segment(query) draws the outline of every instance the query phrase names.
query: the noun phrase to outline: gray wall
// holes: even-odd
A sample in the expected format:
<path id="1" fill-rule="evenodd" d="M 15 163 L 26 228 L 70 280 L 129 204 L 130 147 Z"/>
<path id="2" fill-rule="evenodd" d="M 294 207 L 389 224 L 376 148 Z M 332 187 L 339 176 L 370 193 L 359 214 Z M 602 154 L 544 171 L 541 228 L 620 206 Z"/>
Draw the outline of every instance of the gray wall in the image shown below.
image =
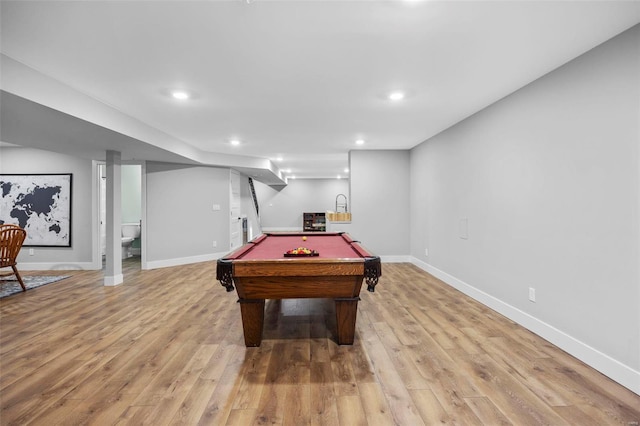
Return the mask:
<path id="1" fill-rule="evenodd" d="M 29 257 L 27 248 L 22 250 L 18 258 L 19 264 L 28 263 L 33 264 L 32 269 L 40 269 L 44 266 L 48 269 L 89 269 L 93 267 L 93 259 L 92 232 L 94 209 L 92 196 L 94 188 L 94 182 L 91 161 L 70 156 L 34 149 L 24 148 L 2 147 L 0 151 L 0 174 L 23 174 L 72 173 L 72 222 L 71 247 L 33 247 L 34 255 Z"/>
<path id="2" fill-rule="evenodd" d="M 405 150 L 375 151 L 358 150 L 350 152 L 350 179 L 352 215 L 352 223 L 350 232 L 353 237 L 363 242 L 365 246 L 376 254 L 382 256 L 404 256 L 409 255 L 409 194 L 410 182 L 409 178 L 410 156 L 409 151 Z"/>
<path id="3" fill-rule="evenodd" d="M 625 376 L 635 382 L 636 392 L 640 391 L 640 323 L 639 220 L 640 25 L 630 30 L 411 150 L 411 254 L 453 281 L 497 306 L 508 306 L 507 312 L 519 317 L 552 338 L 558 338 L 556 343 L 595 366 L 602 361 L 612 375 Z M 468 239 L 459 238 L 461 218 L 468 219 Z M 536 303 L 528 301 L 528 287 L 536 288 Z"/>
<path id="4" fill-rule="evenodd" d="M 302 230 L 302 212 L 322 212 L 335 210 L 335 201 L 338 194 L 345 194 L 348 198 L 350 209 L 349 181 L 345 179 L 291 179 L 287 186 L 279 190 L 256 182 L 256 191 L 260 206 L 260 216 L 263 230 Z"/>
<path id="5" fill-rule="evenodd" d="M 358 150 L 350 153 L 350 179 L 299 179 L 289 180 L 288 185 L 280 190 L 256 182 L 256 190 L 260 204 L 261 222 L 264 230 L 302 230 L 302 212 L 322 212 L 335 210 L 336 195 L 343 193 L 347 196 L 349 210 L 352 214 L 352 224 L 341 227 L 378 255 L 385 256 L 385 260 L 393 260 L 392 255 L 407 261 L 409 254 L 409 176 L 410 154 L 407 150 L 378 151 Z"/>
<path id="6" fill-rule="evenodd" d="M 148 162 L 146 168 L 146 253 L 147 266 L 151 268 L 214 259 L 229 251 L 229 168 L 200 167 Z M 0 173 L 11 174 L 42 173 L 73 173 L 72 238 L 72 247 L 35 247 L 33 257 L 24 248 L 17 259 L 23 270 L 60 269 L 101 269 L 101 259 L 93 259 L 93 237 L 98 238 L 97 182 L 93 175 L 92 161 L 51 152 L 27 148 L 2 147 L 0 154 Z M 139 204 L 130 209 L 132 215 L 126 220 L 123 210 L 123 221 L 136 221 L 135 216 L 141 199 L 140 176 L 129 176 L 128 170 L 140 169 L 123 166 L 123 182 L 130 182 L 123 190 L 123 198 L 132 198 L 131 202 Z M 214 212 L 212 204 L 219 204 L 221 209 Z M 253 223 L 257 223 L 254 217 L 249 210 L 248 215 Z M 243 214 L 249 204 L 242 202 Z M 247 188 L 243 197 L 249 197 Z M 217 247 L 213 248 L 213 241 L 217 241 Z"/>
<path id="7" fill-rule="evenodd" d="M 229 219 L 230 197 L 229 169 L 224 168 L 202 167 L 148 162 L 146 168 L 146 233 L 147 237 L 146 252 L 146 261 L 149 268 L 172 265 L 215 258 L 214 253 L 228 251 L 229 243 Z M 221 205 L 219 211 L 213 211 L 213 204 Z M 213 248 L 213 241 L 217 241 L 217 247 Z"/>
<path id="8" fill-rule="evenodd" d="M 121 219 L 122 223 L 132 223 L 139 222 L 142 217 L 142 209 L 141 205 L 142 195 L 142 185 L 141 181 L 142 177 L 141 165 L 121 165 L 121 206 L 122 214 Z"/>

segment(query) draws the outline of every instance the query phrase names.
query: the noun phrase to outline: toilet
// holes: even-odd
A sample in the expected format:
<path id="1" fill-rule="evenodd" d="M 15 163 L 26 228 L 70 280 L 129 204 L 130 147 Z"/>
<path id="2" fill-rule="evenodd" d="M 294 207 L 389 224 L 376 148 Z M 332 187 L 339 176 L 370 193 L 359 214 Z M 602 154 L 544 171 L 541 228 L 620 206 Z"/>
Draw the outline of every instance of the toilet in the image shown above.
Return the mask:
<path id="1" fill-rule="evenodd" d="M 140 223 L 123 223 L 121 226 L 122 256 L 123 260 L 132 256 L 132 244 L 136 238 L 139 238 L 141 234 L 141 230 Z"/>

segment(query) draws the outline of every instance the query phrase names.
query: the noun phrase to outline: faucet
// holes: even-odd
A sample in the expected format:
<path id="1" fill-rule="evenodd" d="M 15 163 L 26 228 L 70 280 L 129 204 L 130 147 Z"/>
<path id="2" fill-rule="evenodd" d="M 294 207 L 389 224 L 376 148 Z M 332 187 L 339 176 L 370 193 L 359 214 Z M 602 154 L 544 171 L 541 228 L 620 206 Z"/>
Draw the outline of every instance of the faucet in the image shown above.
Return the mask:
<path id="1" fill-rule="evenodd" d="M 338 212 L 339 212 L 339 206 L 342 207 L 344 207 L 344 211 L 345 213 L 348 212 L 347 199 L 347 197 L 343 194 L 338 194 L 336 197 L 335 207 L 335 211 Z M 344 202 L 343 204 L 339 204 L 338 200 L 339 200 L 340 196 L 344 198 Z"/>

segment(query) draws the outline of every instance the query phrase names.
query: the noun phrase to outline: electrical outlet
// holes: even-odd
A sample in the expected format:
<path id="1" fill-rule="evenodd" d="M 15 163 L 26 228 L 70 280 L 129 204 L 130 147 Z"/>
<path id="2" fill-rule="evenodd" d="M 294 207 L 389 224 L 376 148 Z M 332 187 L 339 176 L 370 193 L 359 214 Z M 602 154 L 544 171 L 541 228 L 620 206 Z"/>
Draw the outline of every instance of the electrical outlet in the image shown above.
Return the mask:
<path id="1" fill-rule="evenodd" d="M 529 290 L 529 299 L 531 302 L 535 302 L 536 300 L 535 288 L 530 287 Z"/>
<path id="2" fill-rule="evenodd" d="M 35 249 L 31 248 L 29 250 L 29 255 L 32 256 L 34 255 L 34 250 Z"/>
<path id="3" fill-rule="evenodd" d="M 217 241 L 213 241 L 212 247 L 213 246 L 215 249 L 217 246 Z"/>

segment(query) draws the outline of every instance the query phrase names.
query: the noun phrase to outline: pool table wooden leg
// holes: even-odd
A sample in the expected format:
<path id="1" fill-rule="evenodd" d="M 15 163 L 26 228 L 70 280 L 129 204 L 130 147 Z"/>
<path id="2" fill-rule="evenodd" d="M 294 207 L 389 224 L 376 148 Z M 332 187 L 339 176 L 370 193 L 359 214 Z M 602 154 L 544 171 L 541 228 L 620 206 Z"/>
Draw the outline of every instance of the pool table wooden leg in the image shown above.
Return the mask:
<path id="1" fill-rule="evenodd" d="M 352 298 L 336 298 L 335 302 L 337 329 L 337 339 L 339 345 L 352 345 L 354 341 L 356 317 L 357 313 L 357 306 L 360 299 L 359 297 L 354 297 Z"/>
<path id="2" fill-rule="evenodd" d="M 260 346 L 262 338 L 264 319 L 264 315 L 265 299 L 240 299 L 239 304 L 240 302 L 244 334 L 244 338 L 246 347 L 256 347 Z"/>

